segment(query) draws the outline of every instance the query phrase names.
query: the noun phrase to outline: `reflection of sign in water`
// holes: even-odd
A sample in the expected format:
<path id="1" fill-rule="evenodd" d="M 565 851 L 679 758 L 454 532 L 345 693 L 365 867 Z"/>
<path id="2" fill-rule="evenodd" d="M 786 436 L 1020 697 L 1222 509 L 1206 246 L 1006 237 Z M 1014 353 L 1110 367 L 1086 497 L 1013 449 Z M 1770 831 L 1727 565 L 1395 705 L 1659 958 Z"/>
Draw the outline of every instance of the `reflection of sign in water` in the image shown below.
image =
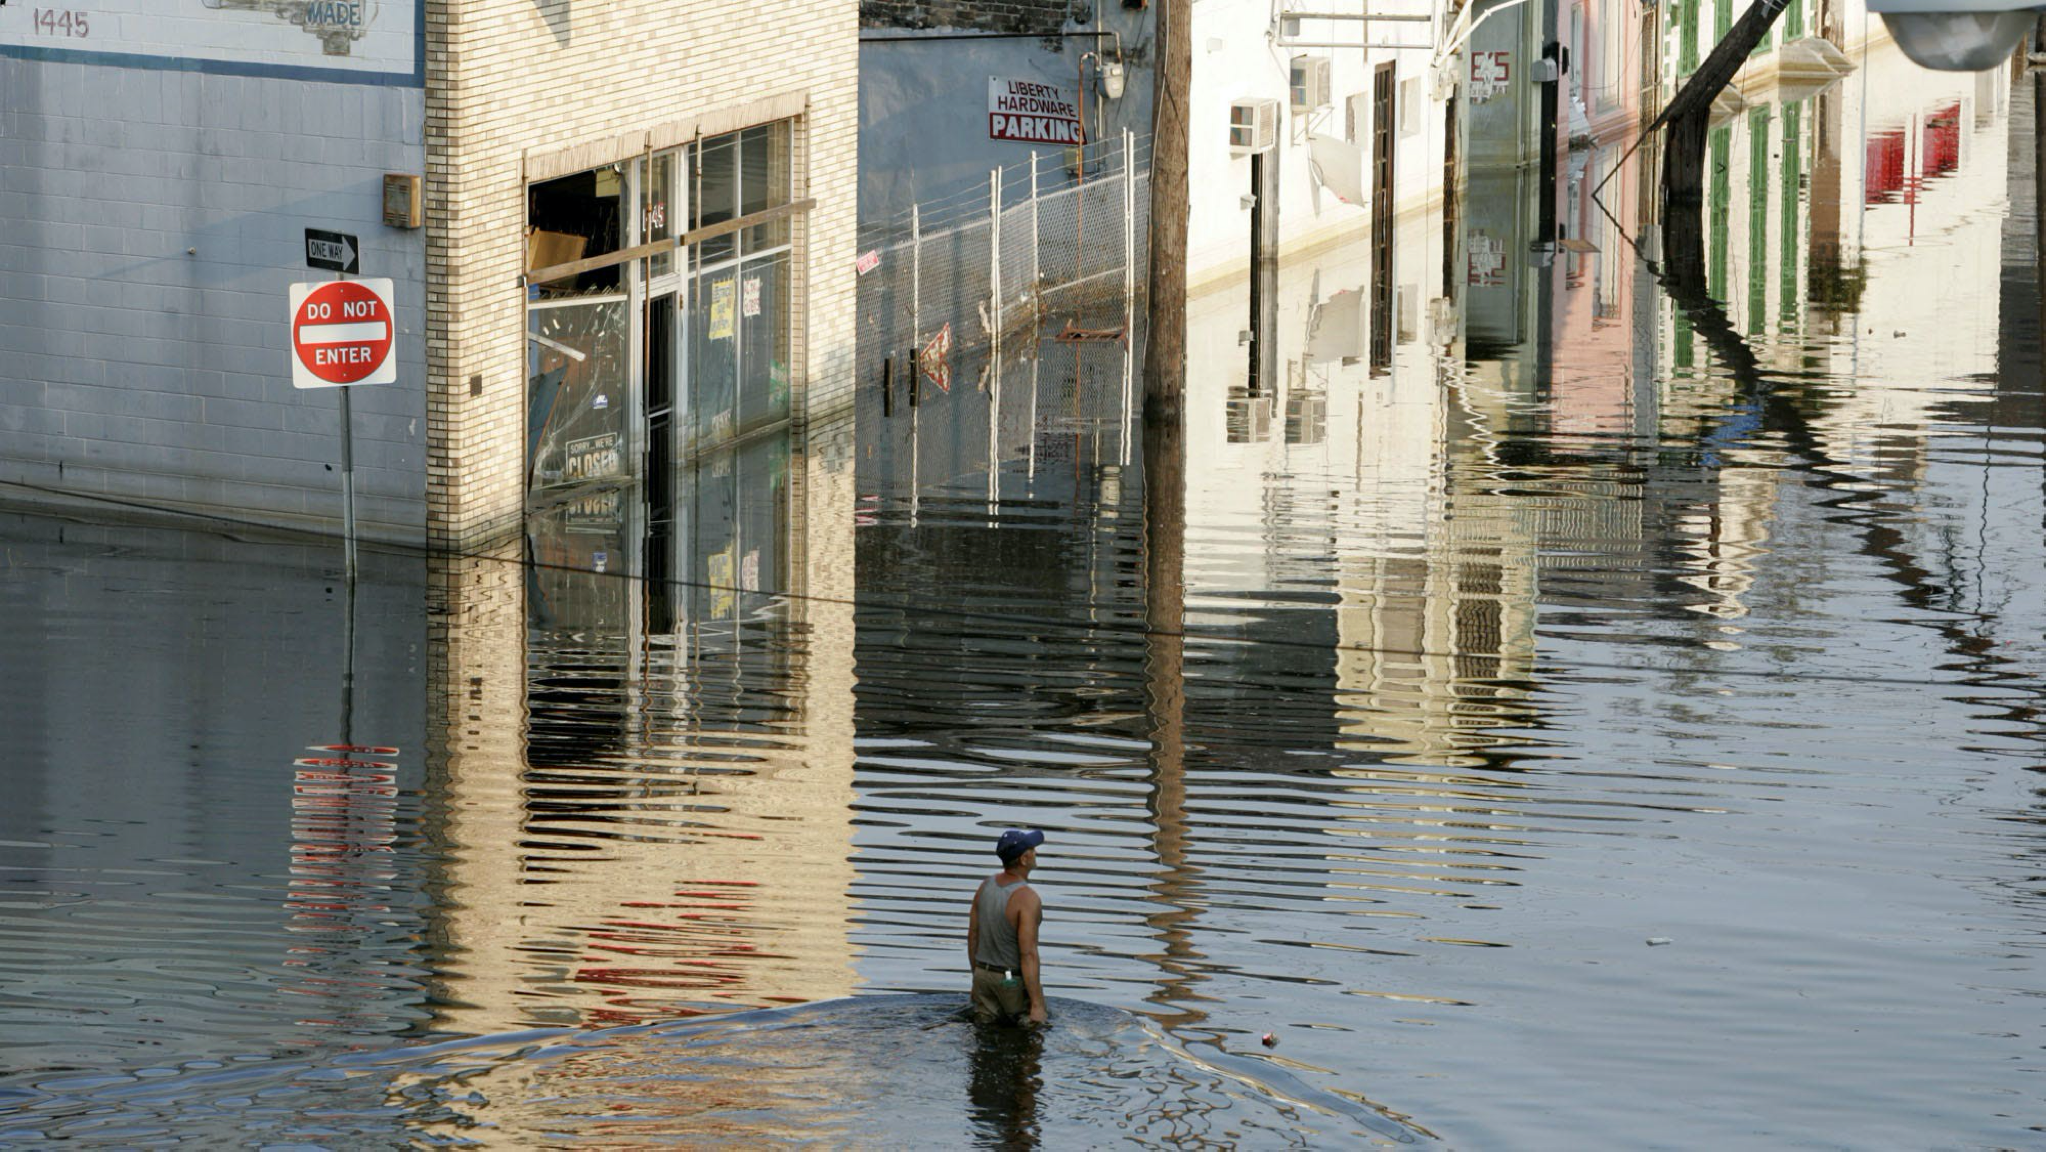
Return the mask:
<path id="1" fill-rule="evenodd" d="M 296 936 L 283 964 L 303 971 L 287 979 L 283 991 L 307 999 L 302 1024 L 360 1029 L 397 982 L 386 979 L 362 939 L 385 930 L 394 920 L 390 898 L 398 871 L 394 859 L 398 797 L 395 763 L 330 755 L 295 759 L 290 805 L 291 848 L 285 909 L 291 914 L 287 929 Z M 314 750 L 396 756 L 397 748 L 385 746 L 323 745 Z"/>
<path id="2" fill-rule="evenodd" d="M 1504 91 L 1508 87 L 1511 71 L 1510 52 L 1505 50 L 1479 51 L 1471 54 L 1470 98 L 1473 103 L 1482 103 Z"/>
<path id="3" fill-rule="evenodd" d="M 579 480 L 615 476 L 622 472 L 622 458 L 619 434 L 615 431 L 568 441 L 563 476 L 564 480 Z"/>
<path id="4" fill-rule="evenodd" d="M 735 285 L 733 279 L 727 278 L 713 283 L 708 336 L 712 339 L 729 339 L 735 335 L 735 317 L 734 313 Z"/>
<path id="5" fill-rule="evenodd" d="M 563 522 L 565 531 L 583 534 L 614 534 L 623 522 L 623 504 L 621 490 L 614 488 L 601 491 L 582 494 L 567 502 L 563 509 Z"/>
<path id="6" fill-rule="evenodd" d="M 706 562 L 706 582 L 709 586 L 709 617 L 713 619 L 725 619 L 735 615 L 736 598 L 733 580 L 734 574 L 734 558 L 731 548 L 709 555 Z"/>
<path id="7" fill-rule="evenodd" d="M 949 392 L 950 377 L 949 354 L 952 336 L 949 321 L 935 334 L 917 354 L 918 367 L 924 375 L 943 390 Z"/>
<path id="8" fill-rule="evenodd" d="M 1503 242 L 1479 230 L 1470 235 L 1467 245 L 1467 281 L 1470 286 L 1501 287 L 1505 285 L 1505 251 Z"/>

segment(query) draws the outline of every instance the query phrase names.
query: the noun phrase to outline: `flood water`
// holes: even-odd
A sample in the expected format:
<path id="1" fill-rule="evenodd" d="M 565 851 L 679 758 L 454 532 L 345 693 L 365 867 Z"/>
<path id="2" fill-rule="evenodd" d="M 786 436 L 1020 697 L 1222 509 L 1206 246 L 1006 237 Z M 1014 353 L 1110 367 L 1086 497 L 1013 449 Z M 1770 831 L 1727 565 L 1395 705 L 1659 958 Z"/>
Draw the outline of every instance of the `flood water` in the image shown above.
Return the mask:
<path id="1" fill-rule="evenodd" d="M 1846 309 L 1778 246 L 1718 241 L 1714 311 L 1685 311 L 1617 236 L 1518 273 L 1506 311 L 1469 306 L 1448 338 L 1425 309 L 1396 310 L 1390 363 L 1359 353 L 1370 256 L 1361 241 L 1279 265 L 1252 373 L 1240 282 L 1194 297 L 1185 440 L 1161 444 L 1122 419 L 1123 348 L 1049 341 L 1005 364 L 995 419 L 971 371 L 913 412 L 863 394 L 857 424 L 767 435 L 682 465 L 675 525 L 652 535 L 621 498 L 536 509 L 525 540 L 492 555 L 426 557 L 371 549 L 352 596 L 335 547 L 15 511 L 0 516 L 0 734 L 0 1144 L 785 1143 L 867 1146 L 2031 1147 L 2045 1142 L 2046 932 L 2046 424 L 2021 101 L 1969 124 L 1960 169 L 1857 205 L 1865 279 Z M 1035 1036 L 961 1023 L 965 905 L 1010 825 L 1040 827 L 1050 1031 Z M 1402 222 L 1399 243 L 1441 263 L 1441 217 Z M 1183 494 L 1148 481 L 1159 452 L 1183 455 Z"/>

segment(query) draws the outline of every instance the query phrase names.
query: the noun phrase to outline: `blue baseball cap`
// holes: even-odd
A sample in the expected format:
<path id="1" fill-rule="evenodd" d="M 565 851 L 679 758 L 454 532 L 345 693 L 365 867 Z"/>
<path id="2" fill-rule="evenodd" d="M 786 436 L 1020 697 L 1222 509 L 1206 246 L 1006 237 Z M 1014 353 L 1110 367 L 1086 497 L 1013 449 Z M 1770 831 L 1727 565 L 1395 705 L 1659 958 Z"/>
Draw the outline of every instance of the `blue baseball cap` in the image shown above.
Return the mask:
<path id="1" fill-rule="evenodd" d="M 1010 829 L 1003 832 L 998 840 L 995 851 L 1005 864 L 1013 861 L 1024 853 L 1043 843 L 1045 837 L 1042 831 L 1035 830 L 1025 831 L 1017 829 Z"/>

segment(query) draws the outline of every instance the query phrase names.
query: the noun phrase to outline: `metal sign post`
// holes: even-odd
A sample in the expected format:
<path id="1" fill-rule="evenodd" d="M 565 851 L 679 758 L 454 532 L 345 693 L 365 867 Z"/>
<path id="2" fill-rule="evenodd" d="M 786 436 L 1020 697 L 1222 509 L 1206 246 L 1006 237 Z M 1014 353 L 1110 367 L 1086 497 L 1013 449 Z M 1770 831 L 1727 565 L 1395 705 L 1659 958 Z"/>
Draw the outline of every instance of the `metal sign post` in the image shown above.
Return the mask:
<path id="1" fill-rule="evenodd" d="M 352 425 L 349 387 L 343 385 L 339 390 L 339 404 L 342 496 L 345 540 L 345 563 L 346 579 L 352 593 L 357 577 L 357 538 L 352 467 Z"/>

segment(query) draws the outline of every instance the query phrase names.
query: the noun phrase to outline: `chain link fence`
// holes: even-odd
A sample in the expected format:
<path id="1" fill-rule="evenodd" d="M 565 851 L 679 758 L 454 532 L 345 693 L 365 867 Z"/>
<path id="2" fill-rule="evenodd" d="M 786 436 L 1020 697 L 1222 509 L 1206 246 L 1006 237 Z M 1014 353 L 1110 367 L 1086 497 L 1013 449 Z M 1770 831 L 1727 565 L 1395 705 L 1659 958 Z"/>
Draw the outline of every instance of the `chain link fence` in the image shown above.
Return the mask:
<path id="1" fill-rule="evenodd" d="M 910 350 L 926 347 L 949 329 L 948 366 L 962 359 L 985 362 L 1005 347 L 1015 349 L 1069 330 L 1099 331 L 1124 328 L 1140 306 L 1147 253 L 1150 139 L 1125 132 L 1120 138 L 1034 155 L 1027 161 L 991 171 L 985 180 L 860 227 L 859 354 L 862 377 L 892 356 L 901 371 L 911 370 Z"/>
<path id="2" fill-rule="evenodd" d="M 1065 465 L 1102 457 L 1126 463 L 1130 450 L 1136 357 L 1148 256 L 1149 142 L 1127 132 L 1120 139 L 1039 154 L 1022 163 L 991 171 L 978 183 L 861 227 L 858 421 L 868 448 L 861 461 L 862 484 L 908 496 L 913 521 L 922 500 L 961 499 L 967 492 L 992 515 L 1002 500 L 1078 477 Z"/>

